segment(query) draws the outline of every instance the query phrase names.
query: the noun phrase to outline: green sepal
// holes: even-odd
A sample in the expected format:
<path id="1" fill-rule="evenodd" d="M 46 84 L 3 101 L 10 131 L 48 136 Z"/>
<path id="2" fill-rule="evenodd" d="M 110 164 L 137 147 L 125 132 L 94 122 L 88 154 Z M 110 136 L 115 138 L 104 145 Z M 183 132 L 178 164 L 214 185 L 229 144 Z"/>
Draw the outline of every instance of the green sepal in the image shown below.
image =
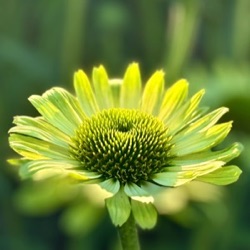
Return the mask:
<path id="1" fill-rule="evenodd" d="M 129 217 L 131 211 L 131 207 L 130 203 L 129 198 L 124 192 L 123 189 L 120 189 L 115 195 L 111 197 L 106 199 L 105 202 L 107 208 L 112 222 L 115 226 L 121 226 L 126 222 Z"/>
<path id="2" fill-rule="evenodd" d="M 150 194 L 142 188 L 136 184 L 134 183 L 129 183 L 131 184 L 126 184 L 124 188 L 124 191 L 129 197 L 134 196 L 149 196 Z"/>
<path id="3" fill-rule="evenodd" d="M 151 203 L 145 203 L 135 200 L 132 199 L 131 202 L 132 212 L 135 220 L 138 225 L 143 229 L 151 229 L 156 225 L 157 219 L 157 212 L 153 204 Z"/>
<path id="4" fill-rule="evenodd" d="M 120 184 L 119 181 L 111 179 L 107 179 L 109 180 L 106 180 L 100 183 L 99 185 L 104 189 L 109 192 L 113 193 L 114 194 L 118 192 L 120 188 Z"/>

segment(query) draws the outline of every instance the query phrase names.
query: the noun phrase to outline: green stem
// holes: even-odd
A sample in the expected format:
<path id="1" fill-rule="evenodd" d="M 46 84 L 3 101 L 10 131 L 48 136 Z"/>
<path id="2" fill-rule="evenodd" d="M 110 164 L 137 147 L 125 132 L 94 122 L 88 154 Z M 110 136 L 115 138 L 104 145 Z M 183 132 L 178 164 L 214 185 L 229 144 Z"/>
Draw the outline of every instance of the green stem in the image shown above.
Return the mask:
<path id="1" fill-rule="evenodd" d="M 132 214 L 131 212 L 131 214 L 127 221 L 120 227 L 118 227 L 120 238 L 123 250 L 140 250 L 140 246 L 138 236 L 137 230 L 134 218 Z"/>

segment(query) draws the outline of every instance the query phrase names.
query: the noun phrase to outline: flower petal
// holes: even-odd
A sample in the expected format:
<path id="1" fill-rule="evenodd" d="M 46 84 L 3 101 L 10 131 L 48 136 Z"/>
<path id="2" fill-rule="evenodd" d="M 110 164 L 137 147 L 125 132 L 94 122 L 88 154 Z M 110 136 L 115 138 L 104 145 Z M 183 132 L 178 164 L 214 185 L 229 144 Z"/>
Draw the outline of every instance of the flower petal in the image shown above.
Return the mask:
<path id="1" fill-rule="evenodd" d="M 228 166 L 220 168 L 206 175 L 198 177 L 197 180 L 204 182 L 207 182 L 212 184 L 221 185 L 227 185 L 237 181 L 242 172 L 237 166 L 233 166 L 232 164 L 232 166 Z"/>
<path id="2" fill-rule="evenodd" d="M 9 133 L 13 133 L 18 134 L 29 136 L 35 138 L 55 144 L 59 146 L 68 147 L 68 146 L 70 142 L 70 137 L 69 137 L 60 130 L 55 127 L 46 121 L 41 117 L 31 118 L 33 117 L 23 116 L 16 116 L 13 121 L 17 126 L 14 127 L 9 130 Z"/>
<path id="3" fill-rule="evenodd" d="M 145 88 L 143 92 L 142 100 L 141 105 L 141 110 L 145 112 L 158 114 L 158 110 L 159 106 L 162 96 L 162 95 L 164 88 L 164 72 L 162 71 L 156 71 L 151 77 L 146 84 Z"/>
<path id="4" fill-rule="evenodd" d="M 180 132 L 179 134 L 175 135 L 175 138 L 182 137 L 188 134 L 205 131 L 212 127 L 229 109 L 224 107 L 222 107 L 218 109 L 213 111 L 197 120 L 191 124 L 185 129 Z"/>
<path id="5" fill-rule="evenodd" d="M 28 159 L 34 160 L 43 159 L 60 159 L 62 160 L 70 158 L 69 153 L 68 148 L 67 148 L 53 144 L 49 142 L 43 141 L 39 139 L 30 137 L 28 136 L 17 134 L 10 134 L 9 141 L 11 147 L 18 153 Z"/>
<path id="6" fill-rule="evenodd" d="M 207 131 L 206 132 L 198 133 L 191 133 L 181 138 L 179 137 L 173 137 L 173 141 L 172 142 L 174 146 L 170 149 L 170 154 L 177 156 L 181 156 L 189 154 L 197 153 L 217 145 L 222 141 L 224 140 L 224 139 L 230 131 L 232 126 L 232 122 L 226 122 L 228 123 L 219 124 L 214 126 Z"/>
<path id="7" fill-rule="evenodd" d="M 41 179 L 45 179 L 51 177 L 64 177 L 68 176 L 72 177 L 77 180 L 86 181 L 86 180 L 95 179 L 100 177 L 100 175 L 97 175 L 90 172 L 78 170 L 76 169 L 79 169 L 79 163 L 73 160 L 64 160 L 63 162 L 60 160 L 48 160 L 44 159 L 46 160 L 37 160 L 29 161 L 22 165 L 21 164 L 20 172 L 19 172 L 21 177 L 25 179 L 26 178 Z"/>
<path id="8" fill-rule="evenodd" d="M 120 104 L 121 88 L 123 84 L 123 80 L 121 79 L 110 79 L 109 82 L 110 87 L 112 94 L 113 101 L 114 107 L 119 108 L 120 108 L 121 105 Z"/>
<path id="9" fill-rule="evenodd" d="M 74 75 L 74 85 L 75 91 L 82 109 L 86 114 L 86 115 L 90 116 L 95 113 L 99 111 L 99 108 L 94 94 L 90 83 L 88 78 L 85 73 L 81 70 L 78 70 Z"/>
<path id="10" fill-rule="evenodd" d="M 149 229 L 153 228 L 156 224 L 157 220 L 157 212 L 153 204 L 151 203 L 143 203 L 139 201 L 131 199 L 131 205 L 134 218 L 137 224 L 143 229 Z"/>
<path id="11" fill-rule="evenodd" d="M 124 108 L 138 108 L 139 103 L 141 96 L 141 80 L 139 68 L 137 63 L 132 63 L 127 69 L 124 78 L 123 83 L 121 87 L 120 106 Z"/>
<path id="12" fill-rule="evenodd" d="M 198 164 L 202 162 L 214 161 L 214 159 L 221 161 L 228 162 L 233 159 L 239 156 L 239 155 L 243 149 L 242 145 L 238 143 L 235 143 L 230 146 L 229 147 L 222 150 L 216 151 L 208 151 L 195 153 L 177 157 L 170 159 L 168 163 L 171 165 L 178 165 L 178 166 L 194 164 Z"/>
<path id="13" fill-rule="evenodd" d="M 111 218 L 112 222 L 115 226 L 121 226 L 126 222 L 129 217 L 131 211 L 131 207 L 128 196 L 124 193 L 123 189 L 120 189 L 115 195 L 111 197 L 106 199 L 105 202 Z"/>
<path id="14" fill-rule="evenodd" d="M 73 137 L 75 129 L 82 123 L 82 121 L 85 117 L 85 115 L 81 109 L 79 102 L 70 94 L 65 90 L 61 88 L 53 88 L 46 92 L 41 96 L 34 95 L 29 98 L 30 101 L 33 105 L 46 120 L 53 125 L 68 135 Z"/>
<path id="15" fill-rule="evenodd" d="M 176 133 L 191 123 L 203 114 L 204 110 L 198 109 L 198 106 L 205 92 L 206 91 L 202 90 L 198 92 L 193 96 L 193 97 L 184 104 L 182 105 L 168 116 L 167 119 L 165 117 L 163 121 L 165 123 L 169 130 L 170 135 L 171 134 L 175 134 Z"/>
<path id="16" fill-rule="evenodd" d="M 106 180 L 102 182 L 99 184 L 101 187 L 109 192 L 114 194 L 118 192 L 120 188 L 120 184 L 119 181 L 111 179 L 107 179 L 109 180 Z"/>
<path id="17" fill-rule="evenodd" d="M 169 187 L 174 187 L 182 185 L 193 180 L 199 176 L 202 176 L 209 173 L 221 168 L 224 163 L 225 162 L 219 161 L 213 161 L 215 162 L 210 162 L 198 165 L 197 164 L 188 166 L 184 166 L 174 167 L 170 166 L 166 168 L 166 172 L 163 172 L 155 174 L 153 178 L 152 177 L 153 181 L 161 185 Z"/>
<path id="18" fill-rule="evenodd" d="M 177 82 L 170 88 L 167 90 L 160 108 L 159 117 L 162 120 L 166 120 L 175 113 L 178 108 L 182 105 L 185 100 L 187 96 L 188 90 L 188 82 L 184 79 L 182 79 Z"/>
<path id="19" fill-rule="evenodd" d="M 93 83 L 95 91 L 96 99 L 99 105 L 100 109 L 107 109 L 113 107 L 113 101 L 112 94 L 108 78 L 108 76 L 104 67 L 102 65 L 97 68 L 94 68 L 93 71 L 92 75 Z"/>

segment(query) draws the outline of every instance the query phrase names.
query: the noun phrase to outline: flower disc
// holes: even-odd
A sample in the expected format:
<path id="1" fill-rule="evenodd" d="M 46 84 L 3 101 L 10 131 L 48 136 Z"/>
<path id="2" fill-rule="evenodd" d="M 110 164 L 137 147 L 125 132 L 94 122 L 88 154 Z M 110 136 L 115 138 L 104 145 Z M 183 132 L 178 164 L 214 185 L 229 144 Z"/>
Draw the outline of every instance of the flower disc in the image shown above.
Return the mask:
<path id="1" fill-rule="evenodd" d="M 103 179 L 108 179 L 113 178 L 123 184 L 132 182 L 137 184 L 141 181 L 149 180 L 154 173 L 159 173 L 167 164 L 169 143 L 169 139 L 166 128 L 160 120 L 147 113 L 138 110 L 124 109 L 108 109 L 100 112 L 89 118 L 85 119 L 76 132 L 76 136 L 73 139 L 73 145 L 72 149 L 73 157 L 81 163 L 83 169 L 96 172 L 102 175 Z"/>

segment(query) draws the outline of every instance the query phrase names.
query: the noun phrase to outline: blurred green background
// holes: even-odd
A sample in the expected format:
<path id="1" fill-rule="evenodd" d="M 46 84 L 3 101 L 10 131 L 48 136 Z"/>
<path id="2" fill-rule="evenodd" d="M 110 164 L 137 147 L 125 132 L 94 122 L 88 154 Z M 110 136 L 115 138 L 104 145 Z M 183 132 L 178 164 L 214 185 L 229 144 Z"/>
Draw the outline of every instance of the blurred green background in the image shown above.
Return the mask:
<path id="1" fill-rule="evenodd" d="M 206 88 L 206 93 L 203 103 L 214 108 L 224 105 L 230 107 L 230 113 L 225 116 L 225 120 L 234 120 L 234 126 L 230 137 L 225 144 L 240 140 L 246 148 L 241 157 L 234 161 L 244 172 L 238 182 L 225 188 L 189 186 L 176 190 L 161 201 L 167 208 L 160 216 L 156 229 L 149 231 L 139 231 L 143 250 L 162 250 L 166 249 L 177 250 L 245 250 L 250 249 L 250 180 L 249 164 L 250 160 L 250 40 L 250 0 L 244 0 L 126 0 L 42 0 L 0 0 L 0 133 L 1 137 L 0 150 L 0 250 L 38 250 L 119 249 L 116 232 L 112 226 L 106 212 L 100 205 L 89 202 L 93 191 L 83 194 L 81 189 L 73 189 L 61 182 L 55 187 L 46 182 L 37 184 L 20 181 L 16 169 L 6 163 L 6 159 L 15 156 L 8 146 L 8 130 L 12 125 L 13 115 L 38 115 L 26 99 L 32 94 L 41 94 L 50 87 L 57 85 L 72 90 L 72 77 L 75 70 L 82 68 L 90 75 L 93 66 L 105 65 L 110 77 L 122 77 L 129 62 L 139 61 L 144 82 L 156 69 L 163 68 L 166 73 L 166 87 L 179 78 L 188 78 L 192 93 L 201 88 Z"/>

